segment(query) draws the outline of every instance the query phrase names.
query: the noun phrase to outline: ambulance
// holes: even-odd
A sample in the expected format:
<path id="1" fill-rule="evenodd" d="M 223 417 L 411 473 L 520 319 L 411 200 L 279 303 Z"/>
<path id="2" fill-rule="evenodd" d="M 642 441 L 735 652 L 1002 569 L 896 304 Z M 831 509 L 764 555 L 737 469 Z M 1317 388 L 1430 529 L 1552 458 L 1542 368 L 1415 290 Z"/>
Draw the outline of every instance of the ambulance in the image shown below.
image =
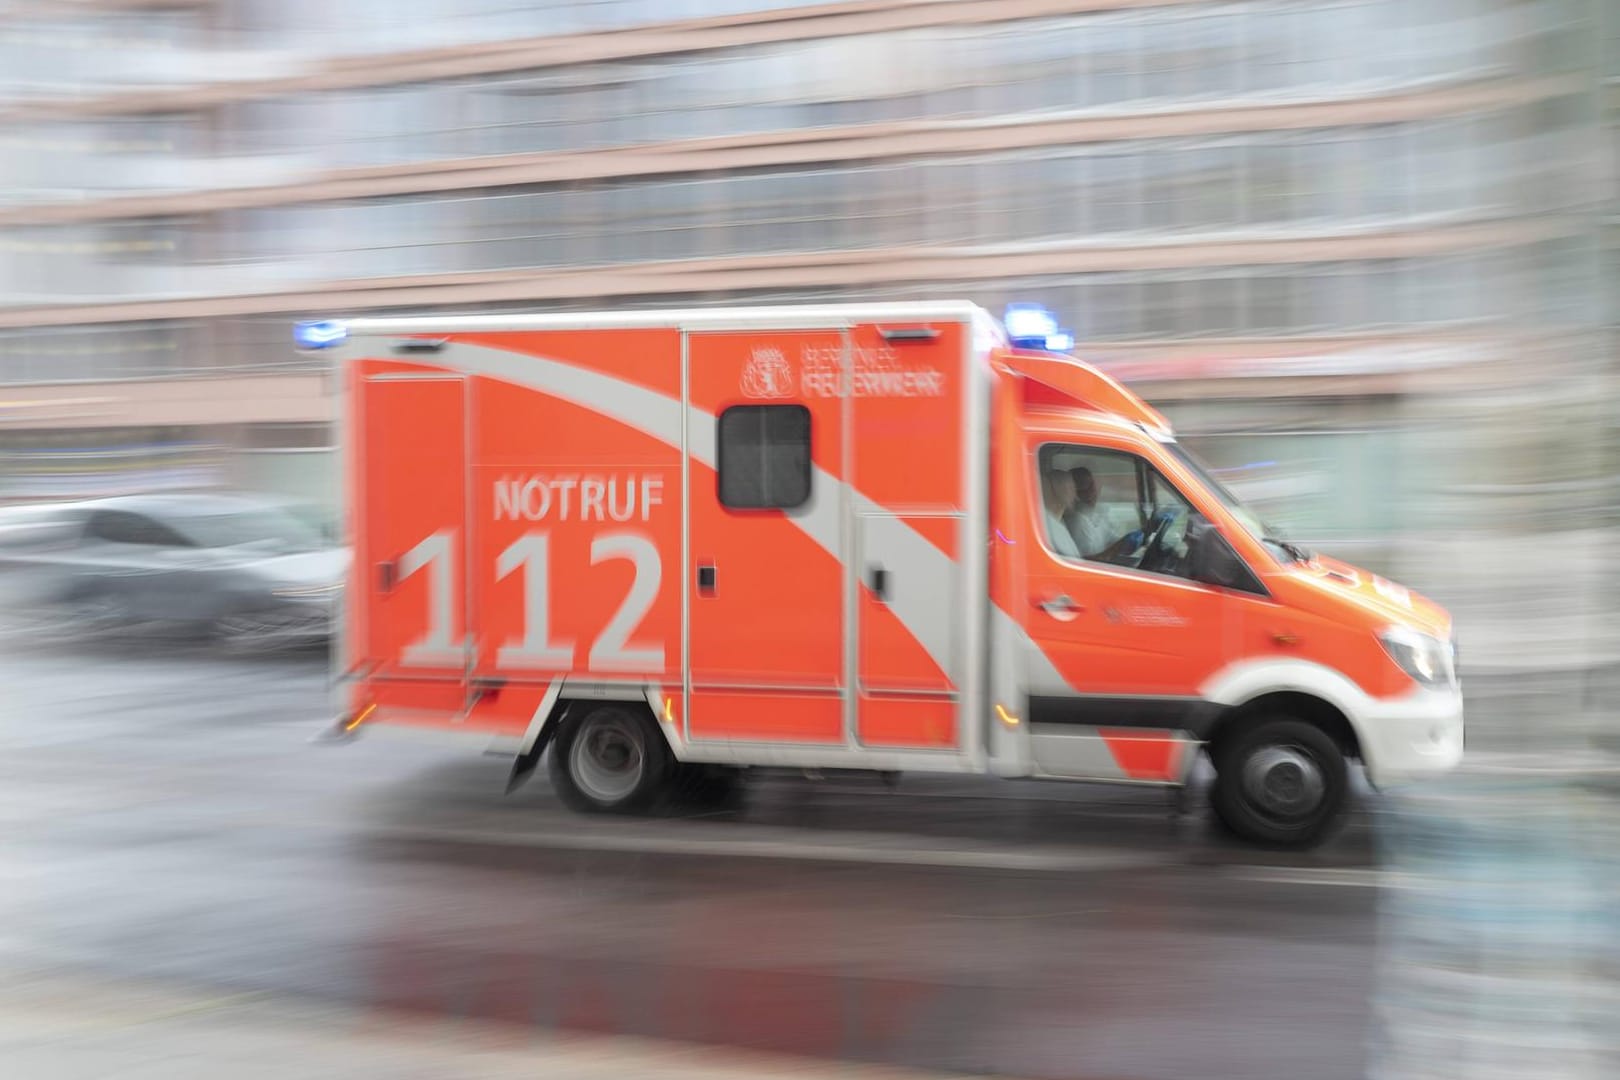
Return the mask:
<path id="1" fill-rule="evenodd" d="M 339 734 L 387 724 L 474 733 L 512 750 L 514 784 L 544 760 L 558 797 L 579 811 L 637 812 L 694 777 L 719 782 L 753 768 L 971 774 L 1183 787 L 1201 754 L 1213 765 L 1210 799 L 1218 819 L 1239 836 L 1268 845 L 1304 846 L 1322 839 L 1345 814 L 1353 762 L 1375 786 L 1445 773 L 1463 754 L 1463 714 L 1450 615 L 1405 587 L 1279 539 L 1175 437 L 1166 418 L 1105 373 L 1065 353 L 1073 341 L 1043 309 L 1015 305 L 1000 320 L 966 301 L 567 314 L 376 318 L 298 324 L 296 342 L 334 355 L 352 559 L 335 655 Z"/>

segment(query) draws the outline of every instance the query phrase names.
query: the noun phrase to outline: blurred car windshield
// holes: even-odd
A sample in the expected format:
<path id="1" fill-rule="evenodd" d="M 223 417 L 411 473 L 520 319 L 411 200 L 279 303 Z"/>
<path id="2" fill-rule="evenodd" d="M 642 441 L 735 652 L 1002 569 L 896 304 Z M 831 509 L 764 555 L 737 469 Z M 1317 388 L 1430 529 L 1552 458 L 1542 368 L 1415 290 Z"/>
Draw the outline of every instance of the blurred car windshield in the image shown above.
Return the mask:
<path id="1" fill-rule="evenodd" d="M 292 515 L 278 509 L 260 508 L 225 513 L 188 515 L 173 522 L 174 526 L 200 547 L 225 547 L 254 546 L 282 553 L 314 551 L 329 546 L 319 532 Z"/>

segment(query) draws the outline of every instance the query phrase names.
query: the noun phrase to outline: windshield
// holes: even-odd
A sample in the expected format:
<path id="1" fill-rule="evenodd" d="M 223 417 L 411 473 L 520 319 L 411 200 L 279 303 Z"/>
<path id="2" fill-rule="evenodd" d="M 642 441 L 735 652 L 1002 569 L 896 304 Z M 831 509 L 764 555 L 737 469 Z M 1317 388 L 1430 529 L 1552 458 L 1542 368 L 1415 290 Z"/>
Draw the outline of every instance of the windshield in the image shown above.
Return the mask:
<path id="1" fill-rule="evenodd" d="M 227 513 L 190 515 L 174 522 L 175 526 L 194 542 L 203 547 L 231 547 L 252 545 L 280 553 L 315 551 L 327 546 L 317 531 L 290 514 L 270 508 L 235 511 Z"/>
<path id="2" fill-rule="evenodd" d="M 1308 554 L 1282 538 L 1220 481 L 1204 463 L 1179 443 L 1171 442 L 1166 444 L 1171 453 L 1190 471 L 1196 475 L 1210 493 L 1214 495 L 1252 537 L 1263 542 L 1279 561 L 1288 562 L 1308 559 Z"/>

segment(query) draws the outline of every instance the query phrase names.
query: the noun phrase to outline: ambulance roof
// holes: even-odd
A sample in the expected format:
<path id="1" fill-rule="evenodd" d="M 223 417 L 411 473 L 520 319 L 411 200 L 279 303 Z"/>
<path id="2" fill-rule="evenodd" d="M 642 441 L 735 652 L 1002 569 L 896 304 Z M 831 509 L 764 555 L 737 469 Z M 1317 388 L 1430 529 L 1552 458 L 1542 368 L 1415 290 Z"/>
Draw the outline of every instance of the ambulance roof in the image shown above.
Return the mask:
<path id="1" fill-rule="evenodd" d="M 701 329 L 706 330 L 770 328 L 842 328 L 865 322 L 886 321 L 909 322 L 955 321 L 976 323 L 999 332 L 999 323 L 984 309 L 968 301 L 927 301 L 921 302 L 867 303 L 715 308 L 679 308 L 647 310 L 463 315 L 418 315 L 340 320 L 349 334 L 463 332 L 511 330 L 661 328 Z"/>

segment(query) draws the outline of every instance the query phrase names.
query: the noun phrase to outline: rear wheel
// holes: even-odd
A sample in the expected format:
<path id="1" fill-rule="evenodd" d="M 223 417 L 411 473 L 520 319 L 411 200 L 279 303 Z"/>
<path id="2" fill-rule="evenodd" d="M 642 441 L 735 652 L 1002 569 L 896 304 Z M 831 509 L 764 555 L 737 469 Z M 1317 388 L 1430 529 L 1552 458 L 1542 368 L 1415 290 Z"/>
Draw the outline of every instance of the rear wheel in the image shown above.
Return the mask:
<path id="1" fill-rule="evenodd" d="M 1270 846 L 1303 847 L 1320 842 L 1341 822 L 1348 796 L 1347 765 L 1342 751 L 1333 738 L 1313 724 L 1289 717 L 1275 715 L 1251 722 L 1221 739 L 1211 751 L 1217 776 L 1210 800 L 1221 823 L 1241 838 Z"/>
<path id="2" fill-rule="evenodd" d="M 560 799 L 572 809 L 589 812 L 632 813 L 645 809 L 658 795 L 668 779 L 671 761 L 667 745 L 645 710 L 619 703 L 606 703 L 567 715 L 549 749 L 548 773 Z"/>

